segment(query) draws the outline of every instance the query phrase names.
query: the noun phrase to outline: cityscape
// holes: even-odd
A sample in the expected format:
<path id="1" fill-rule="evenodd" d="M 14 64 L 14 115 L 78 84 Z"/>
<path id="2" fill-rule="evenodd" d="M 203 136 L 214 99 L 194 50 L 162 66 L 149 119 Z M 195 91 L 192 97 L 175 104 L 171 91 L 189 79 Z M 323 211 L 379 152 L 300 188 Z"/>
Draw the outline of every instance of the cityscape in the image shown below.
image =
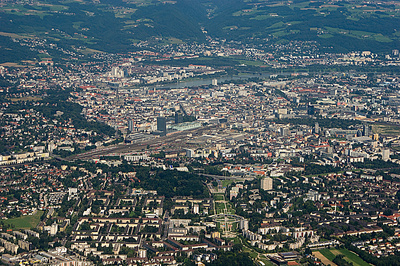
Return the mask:
<path id="1" fill-rule="evenodd" d="M 400 46 L 392 39 L 393 47 L 361 45 L 347 51 L 327 50 L 325 41 L 335 32 L 332 28 L 311 28 L 323 42 L 301 38 L 279 42 L 280 34 L 264 39 L 258 37 L 228 38 L 199 20 L 199 31 L 205 38 L 195 40 L 157 35 L 156 19 L 144 18 L 124 22 L 124 30 L 138 30 L 144 26 L 150 29 L 149 37 L 133 40 L 128 50 L 114 51 L 116 43 L 104 43 L 85 26 L 88 22 L 76 21 L 73 28 L 81 33 L 72 34 L 52 22 L 50 18 L 44 34 L 34 34 L 24 27 L 18 33 L 0 26 L 0 108 L 0 264 L 72 266 L 107 265 L 361 265 L 400 265 Z M 45 1 L 5 0 L 0 3 L 0 20 L 12 23 L 38 16 L 45 23 L 46 16 L 81 17 L 80 8 L 96 24 L 96 16 L 124 18 L 147 12 L 183 5 L 186 1 L 90 1 Z M 259 15 L 248 20 L 276 19 L 281 13 L 261 13 L 277 6 L 304 5 L 301 10 L 320 8 L 319 12 L 354 8 L 369 13 L 388 12 L 394 20 L 400 17 L 398 3 L 353 2 L 349 1 L 301 2 L 237 1 L 245 5 L 232 10 L 215 0 L 215 6 L 201 2 L 207 8 L 202 14 L 210 20 L 226 9 L 236 17 Z M 238 31 L 242 28 L 233 24 L 223 30 Z M 185 21 L 189 30 L 193 22 Z M 9 51 L 21 52 L 15 57 Z M 99 51 L 99 42 L 105 47 Z"/>

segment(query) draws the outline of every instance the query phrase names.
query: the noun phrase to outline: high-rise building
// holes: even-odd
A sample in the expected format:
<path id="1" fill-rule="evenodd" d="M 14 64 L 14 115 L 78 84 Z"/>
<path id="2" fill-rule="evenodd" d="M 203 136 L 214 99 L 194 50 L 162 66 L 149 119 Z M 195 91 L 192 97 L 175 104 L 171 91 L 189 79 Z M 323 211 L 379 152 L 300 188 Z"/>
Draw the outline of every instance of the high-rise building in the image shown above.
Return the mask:
<path id="1" fill-rule="evenodd" d="M 382 152 L 382 160 L 387 161 L 390 159 L 390 150 L 388 149 L 384 149 Z"/>
<path id="2" fill-rule="evenodd" d="M 111 74 L 112 77 L 123 78 L 125 75 L 124 70 L 119 68 L 120 67 L 112 67 Z"/>
<path id="3" fill-rule="evenodd" d="M 186 149 L 186 157 L 192 158 L 192 156 L 193 158 L 195 154 L 194 150 L 190 149 Z"/>
<path id="4" fill-rule="evenodd" d="M 241 221 L 240 219 L 239 225 L 239 229 L 244 230 L 248 230 L 248 226 L 249 222 L 247 219 L 242 219 Z"/>
<path id="5" fill-rule="evenodd" d="M 195 214 L 199 214 L 200 212 L 199 205 L 198 204 L 194 204 L 193 209 L 193 213 Z"/>
<path id="6" fill-rule="evenodd" d="M 167 130 L 166 129 L 166 118 L 164 117 L 157 117 L 157 131 L 159 131 L 163 132 L 163 135 L 165 135 Z"/>
<path id="7" fill-rule="evenodd" d="M 132 120 L 128 120 L 128 130 L 129 132 L 133 132 L 134 130 L 134 121 Z"/>
<path id="8" fill-rule="evenodd" d="M 308 105 L 307 110 L 307 114 L 310 115 L 314 115 L 315 113 L 315 107 L 312 105 Z"/>
<path id="9" fill-rule="evenodd" d="M 261 189 L 264 190 L 272 190 L 273 188 L 273 179 L 269 177 L 268 177 L 261 179 Z"/>
<path id="10" fill-rule="evenodd" d="M 280 128 L 281 137 L 282 136 L 288 136 L 289 134 L 289 129 L 287 128 Z"/>
<path id="11" fill-rule="evenodd" d="M 178 112 L 176 112 L 175 115 L 175 124 L 178 124 L 183 122 L 183 116 Z"/>
<path id="12" fill-rule="evenodd" d="M 119 69 L 118 67 L 112 67 L 111 74 L 112 76 L 116 77 L 118 75 Z"/>
<path id="13" fill-rule="evenodd" d="M 58 224 L 55 223 L 55 222 L 51 225 L 50 230 L 50 235 L 53 236 L 58 232 Z"/>
<path id="14" fill-rule="evenodd" d="M 147 256 L 147 250 L 145 249 L 140 249 L 139 248 L 138 253 L 139 258 L 146 258 Z"/>
<path id="15" fill-rule="evenodd" d="M 57 148 L 57 146 L 52 140 L 48 145 L 48 150 L 49 152 L 53 152 L 53 150 Z M 0 160 L 1 162 L 1 158 Z"/>
<path id="16" fill-rule="evenodd" d="M 363 136 L 369 136 L 369 126 L 367 125 L 363 125 Z"/>
<path id="17" fill-rule="evenodd" d="M 326 149 L 326 151 L 328 154 L 332 154 L 333 153 L 333 149 L 332 146 L 328 146 Z"/>
<path id="18" fill-rule="evenodd" d="M 319 122 L 318 124 L 316 121 L 314 129 L 315 134 L 319 134 L 320 132 Z"/>
<path id="19" fill-rule="evenodd" d="M 212 79 L 212 84 L 213 86 L 217 86 L 218 84 L 218 83 L 217 79 Z"/>

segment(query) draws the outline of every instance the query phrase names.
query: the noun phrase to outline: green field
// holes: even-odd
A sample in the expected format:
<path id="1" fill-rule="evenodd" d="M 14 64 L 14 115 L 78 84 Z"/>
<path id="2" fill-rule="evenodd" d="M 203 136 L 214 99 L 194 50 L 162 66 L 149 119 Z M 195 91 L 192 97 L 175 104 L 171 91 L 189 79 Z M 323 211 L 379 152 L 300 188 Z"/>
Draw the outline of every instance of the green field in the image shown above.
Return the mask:
<path id="1" fill-rule="evenodd" d="M 332 261 L 336 256 L 337 255 L 335 255 L 328 249 L 324 249 L 322 250 L 318 250 L 321 254 L 325 256 L 328 260 Z"/>
<path id="2" fill-rule="evenodd" d="M 213 194 L 214 200 L 217 201 L 221 201 L 219 202 L 215 202 L 215 208 L 216 214 L 224 213 L 225 211 L 225 206 L 226 208 L 228 213 L 234 214 L 236 210 L 232 206 L 230 202 L 229 201 L 223 202 L 223 201 L 227 199 L 225 198 L 224 194 L 218 193 L 220 194 Z"/>
<path id="3" fill-rule="evenodd" d="M 370 264 L 362 260 L 359 256 L 352 252 L 346 249 L 340 249 L 339 251 L 347 257 L 344 258 L 350 262 L 352 262 L 354 266 L 360 265 L 361 266 L 370 266 Z"/>
<path id="4" fill-rule="evenodd" d="M 243 246 L 243 251 L 249 253 L 249 256 L 257 261 L 261 261 L 267 266 L 272 266 L 276 265 L 262 255 L 262 253 L 259 257 L 259 254 L 255 251 L 246 246 Z"/>
<path id="5" fill-rule="evenodd" d="M 218 201 L 219 200 L 224 200 L 224 195 L 222 194 L 214 194 L 214 200 Z"/>
<path id="6" fill-rule="evenodd" d="M 225 211 L 225 204 L 223 203 L 216 203 L 216 206 L 215 206 L 217 214 L 222 213 L 226 212 Z M 232 207 L 230 203 L 228 202 L 227 201 L 226 206 L 227 212 L 233 214 L 235 213 L 235 209 L 233 208 Z"/>
<path id="7" fill-rule="evenodd" d="M 273 266 L 277 265 L 275 264 L 270 261 L 266 259 L 263 258 L 259 260 L 261 261 L 267 266 Z"/>
<path id="8" fill-rule="evenodd" d="M 225 205 L 226 204 L 222 203 L 219 202 L 215 204 L 215 206 L 217 210 L 221 210 L 225 209 Z"/>
<path id="9" fill-rule="evenodd" d="M 41 216 L 43 215 L 43 211 L 37 211 L 36 214 L 32 215 L 22 216 L 17 218 L 9 219 L 4 221 L 4 224 L 10 224 L 14 226 L 13 228 L 16 229 L 26 229 L 35 228 L 38 224 L 40 221 Z"/>
<path id="10" fill-rule="evenodd" d="M 228 187 L 230 184 L 234 182 L 234 180 L 222 180 L 222 187 Z"/>
<path id="11" fill-rule="evenodd" d="M 396 136 L 400 134 L 400 127 L 396 125 L 395 125 L 375 124 L 373 125 L 372 126 L 372 132 L 375 133 L 386 135 L 396 135 Z"/>
<path id="12" fill-rule="evenodd" d="M 323 250 L 318 250 L 321 254 L 327 258 L 328 260 L 333 261 L 333 260 L 337 255 L 342 254 L 346 257 L 343 258 L 348 262 L 353 263 L 354 266 L 370 266 L 370 264 L 362 260 L 359 256 L 352 252 L 346 249 L 321 249 Z"/>

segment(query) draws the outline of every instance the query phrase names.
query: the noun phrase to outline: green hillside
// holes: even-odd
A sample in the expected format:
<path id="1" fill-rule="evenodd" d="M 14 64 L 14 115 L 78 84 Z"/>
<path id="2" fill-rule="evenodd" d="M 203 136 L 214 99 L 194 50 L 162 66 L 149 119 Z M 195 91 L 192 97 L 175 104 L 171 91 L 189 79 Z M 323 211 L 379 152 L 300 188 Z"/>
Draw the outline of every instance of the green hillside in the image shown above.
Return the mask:
<path id="1" fill-rule="evenodd" d="M 394 2 L 332 1 L 302 1 L 232 0 L 193 1 L 187 0 L 161 1 L 156 0 L 102 1 L 77 1 L 71 0 L 61 1 L 39 0 L 34 2 L 10 1 L 3 3 L 0 7 L 0 35 L 9 37 L 9 32 L 24 37 L 40 37 L 55 42 L 61 47 L 81 46 L 106 52 L 125 52 L 135 50 L 134 43 L 158 38 L 187 42 L 204 42 L 207 34 L 216 39 L 239 40 L 245 43 L 286 43 L 292 41 L 315 41 L 324 49 L 335 52 L 343 52 L 355 50 L 387 51 L 400 48 L 400 21 L 399 4 Z M 1 39 L 1 45 L 6 47 L 7 41 Z M 202 27 L 208 32 L 203 34 Z"/>
<path id="2" fill-rule="evenodd" d="M 206 27 L 212 35 L 225 37 L 229 39 L 245 39 L 252 38 L 261 42 L 267 39 L 282 43 L 293 40 L 304 41 L 316 41 L 324 47 L 329 48 L 333 51 L 366 50 L 381 51 L 398 48 L 400 44 L 400 19 L 399 6 L 394 6 L 392 2 L 385 4 L 385 2 L 377 3 L 364 2 L 360 1 L 355 2 L 340 1 L 336 2 L 324 1 L 317 2 L 311 1 L 276 2 L 268 1 L 248 1 L 244 3 L 238 2 L 226 9 L 222 8 L 216 10 L 214 16 L 206 22 Z"/>

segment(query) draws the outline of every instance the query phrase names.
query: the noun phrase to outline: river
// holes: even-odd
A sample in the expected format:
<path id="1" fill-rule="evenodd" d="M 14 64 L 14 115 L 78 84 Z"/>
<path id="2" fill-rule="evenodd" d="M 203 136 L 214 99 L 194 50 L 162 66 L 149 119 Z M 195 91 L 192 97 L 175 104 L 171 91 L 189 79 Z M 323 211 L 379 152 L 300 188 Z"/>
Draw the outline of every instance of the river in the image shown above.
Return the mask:
<path id="1" fill-rule="evenodd" d="M 255 73 L 251 74 L 242 74 L 240 75 L 222 76 L 214 78 L 208 78 L 195 80 L 187 81 L 182 81 L 175 83 L 171 83 L 159 85 L 154 86 L 157 88 L 168 88 L 175 89 L 192 87 L 208 85 L 211 85 L 213 79 L 217 79 L 218 83 L 220 84 L 225 82 L 226 81 L 235 80 L 239 80 L 253 78 L 269 78 L 272 73 Z"/>

